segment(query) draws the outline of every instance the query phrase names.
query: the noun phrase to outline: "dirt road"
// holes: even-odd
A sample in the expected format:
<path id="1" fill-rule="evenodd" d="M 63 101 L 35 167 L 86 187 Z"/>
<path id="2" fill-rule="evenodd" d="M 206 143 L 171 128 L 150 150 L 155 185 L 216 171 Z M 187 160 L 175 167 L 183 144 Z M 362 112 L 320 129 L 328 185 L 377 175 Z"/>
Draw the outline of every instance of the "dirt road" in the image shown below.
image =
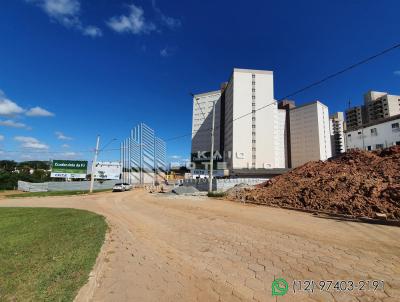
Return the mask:
<path id="1" fill-rule="evenodd" d="M 90 210 L 105 215 L 110 226 L 110 232 L 90 281 L 79 293 L 76 301 L 304 301 L 400 301 L 400 228 L 349 222 L 319 218 L 308 214 L 273 208 L 244 205 L 227 201 L 204 198 L 170 197 L 136 191 L 117 193 L 101 193 L 89 196 L 6 199 L 0 200 L 0 206 L 70 207 Z M 293 292 L 293 280 L 354 280 L 352 291 L 347 281 L 339 292 L 333 286 L 324 292 L 314 288 L 314 293 Z M 273 279 L 283 277 L 289 283 L 289 291 L 284 296 L 272 297 L 271 286 Z M 356 288 L 361 280 L 384 280 L 384 289 L 374 290 L 365 283 L 363 289 Z"/>

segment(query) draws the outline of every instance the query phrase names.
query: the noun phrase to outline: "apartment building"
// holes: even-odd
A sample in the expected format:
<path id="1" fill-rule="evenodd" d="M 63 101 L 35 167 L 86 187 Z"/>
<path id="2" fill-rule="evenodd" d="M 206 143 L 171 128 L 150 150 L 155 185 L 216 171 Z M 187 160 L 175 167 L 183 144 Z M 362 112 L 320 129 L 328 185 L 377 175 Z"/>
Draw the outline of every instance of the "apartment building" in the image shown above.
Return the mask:
<path id="1" fill-rule="evenodd" d="M 221 85 L 221 90 L 193 95 L 192 145 L 192 162 L 200 151 L 209 151 L 211 147 L 210 131 L 212 120 L 212 103 L 216 101 L 215 130 L 215 148 L 223 158 L 217 164 L 216 168 L 231 171 L 245 169 L 274 169 L 287 167 L 286 124 L 286 111 L 278 109 L 277 103 L 274 99 L 273 84 L 273 75 L 272 71 L 241 69 L 234 68 L 228 82 Z M 203 160 L 203 169 L 207 169 L 207 156 Z M 201 168 L 196 165 L 196 169 Z"/>
<path id="2" fill-rule="evenodd" d="M 331 140 L 332 156 L 336 156 L 340 154 L 345 152 L 345 137 L 344 132 L 346 129 L 346 125 L 344 119 L 344 113 L 342 112 L 338 112 L 330 116 L 330 134 Z"/>
<path id="3" fill-rule="evenodd" d="M 364 102 L 367 112 L 368 119 L 366 123 L 373 123 L 386 118 L 400 114 L 400 96 L 390 95 L 386 92 L 368 91 L 364 96 Z"/>
<path id="4" fill-rule="evenodd" d="M 365 107 L 363 106 L 355 106 L 345 111 L 346 119 L 346 123 L 347 129 L 355 129 L 362 126 L 366 121 L 366 116 Z"/>
<path id="5" fill-rule="evenodd" d="M 328 107 L 320 102 L 317 101 L 296 107 L 290 110 L 291 159 L 293 168 L 297 167 L 309 161 L 316 160 L 325 160 L 331 157 L 332 155 L 330 132 L 330 125 Z"/>
<path id="6" fill-rule="evenodd" d="M 346 132 L 346 150 L 353 149 L 374 150 L 384 148 L 394 145 L 400 145 L 400 115 L 396 115 L 382 120 L 367 124 L 356 129 L 351 130 Z"/>
<path id="7" fill-rule="evenodd" d="M 213 105 L 215 101 L 215 127 L 216 131 L 214 133 L 214 150 L 220 150 L 220 125 L 221 117 L 220 119 L 221 109 L 221 90 L 209 92 L 193 95 L 193 103 L 192 126 L 192 141 L 191 152 L 195 153 L 199 151 L 211 151 L 211 138 L 212 116 Z"/>
<path id="8" fill-rule="evenodd" d="M 274 99 L 273 76 L 273 71 L 243 69 L 239 69 L 235 68 L 233 71 L 224 91 L 224 102 L 225 106 L 224 111 L 225 118 L 224 145 L 225 154 L 229 153 L 225 158 L 229 170 L 249 168 L 255 169 L 260 168 L 267 169 L 286 168 L 284 130 L 285 132 L 285 110 L 278 110 L 277 103 Z"/>
<path id="9" fill-rule="evenodd" d="M 369 91 L 364 94 L 364 105 L 353 107 L 346 110 L 346 124 L 348 130 L 352 130 L 357 129 L 362 126 L 369 123 L 373 123 L 389 117 L 394 116 L 400 114 L 400 96 L 394 95 L 389 95 L 387 92 Z"/>

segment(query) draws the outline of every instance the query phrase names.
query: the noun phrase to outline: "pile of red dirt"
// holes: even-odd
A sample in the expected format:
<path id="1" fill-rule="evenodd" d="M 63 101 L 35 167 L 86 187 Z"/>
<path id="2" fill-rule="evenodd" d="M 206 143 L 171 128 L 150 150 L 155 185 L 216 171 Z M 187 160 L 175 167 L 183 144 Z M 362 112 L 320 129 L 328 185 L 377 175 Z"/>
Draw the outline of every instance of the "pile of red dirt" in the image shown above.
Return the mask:
<path id="1" fill-rule="evenodd" d="M 260 185 L 249 188 L 235 188 L 228 191 L 227 198 L 234 200 L 254 202 L 272 206 L 293 208 L 349 215 L 356 217 L 375 217 L 379 214 L 385 214 L 390 219 L 400 219 L 400 145 L 381 150 L 370 152 L 357 150 L 348 152 L 326 161 L 310 162 L 287 173 L 276 177 Z"/>

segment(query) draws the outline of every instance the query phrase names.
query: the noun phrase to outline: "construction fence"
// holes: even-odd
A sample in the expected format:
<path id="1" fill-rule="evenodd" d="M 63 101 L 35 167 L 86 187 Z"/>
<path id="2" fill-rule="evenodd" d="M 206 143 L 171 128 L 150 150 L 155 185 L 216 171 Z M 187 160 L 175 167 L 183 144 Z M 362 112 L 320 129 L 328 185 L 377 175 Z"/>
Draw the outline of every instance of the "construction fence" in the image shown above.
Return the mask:
<path id="1" fill-rule="evenodd" d="M 214 177 L 212 186 L 213 190 L 219 192 L 224 192 L 233 187 L 240 184 L 251 185 L 256 185 L 264 182 L 270 179 L 266 178 L 242 178 L 220 179 L 215 179 Z M 191 179 L 183 180 L 182 183 L 185 186 L 191 186 L 195 187 L 198 191 L 208 191 L 208 178 L 204 178 L 200 179 Z"/>
<path id="2" fill-rule="evenodd" d="M 90 181 L 63 182 L 53 182 L 37 183 L 33 183 L 22 181 L 18 181 L 18 190 L 28 192 L 37 192 L 60 191 L 88 191 L 90 187 Z M 109 180 L 101 182 L 94 181 L 94 190 L 110 189 L 117 183 L 121 180 Z"/>

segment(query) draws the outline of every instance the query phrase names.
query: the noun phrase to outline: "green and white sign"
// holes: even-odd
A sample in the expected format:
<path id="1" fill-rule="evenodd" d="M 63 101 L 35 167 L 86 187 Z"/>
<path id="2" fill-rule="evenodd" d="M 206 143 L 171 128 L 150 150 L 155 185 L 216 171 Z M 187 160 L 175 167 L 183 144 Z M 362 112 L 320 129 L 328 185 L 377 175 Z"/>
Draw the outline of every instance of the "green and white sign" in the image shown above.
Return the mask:
<path id="1" fill-rule="evenodd" d="M 87 174 L 87 167 L 88 163 L 87 161 L 59 160 L 53 160 L 52 164 L 51 177 L 58 178 L 73 178 L 77 179 L 82 178 L 86 178 Z"/>

